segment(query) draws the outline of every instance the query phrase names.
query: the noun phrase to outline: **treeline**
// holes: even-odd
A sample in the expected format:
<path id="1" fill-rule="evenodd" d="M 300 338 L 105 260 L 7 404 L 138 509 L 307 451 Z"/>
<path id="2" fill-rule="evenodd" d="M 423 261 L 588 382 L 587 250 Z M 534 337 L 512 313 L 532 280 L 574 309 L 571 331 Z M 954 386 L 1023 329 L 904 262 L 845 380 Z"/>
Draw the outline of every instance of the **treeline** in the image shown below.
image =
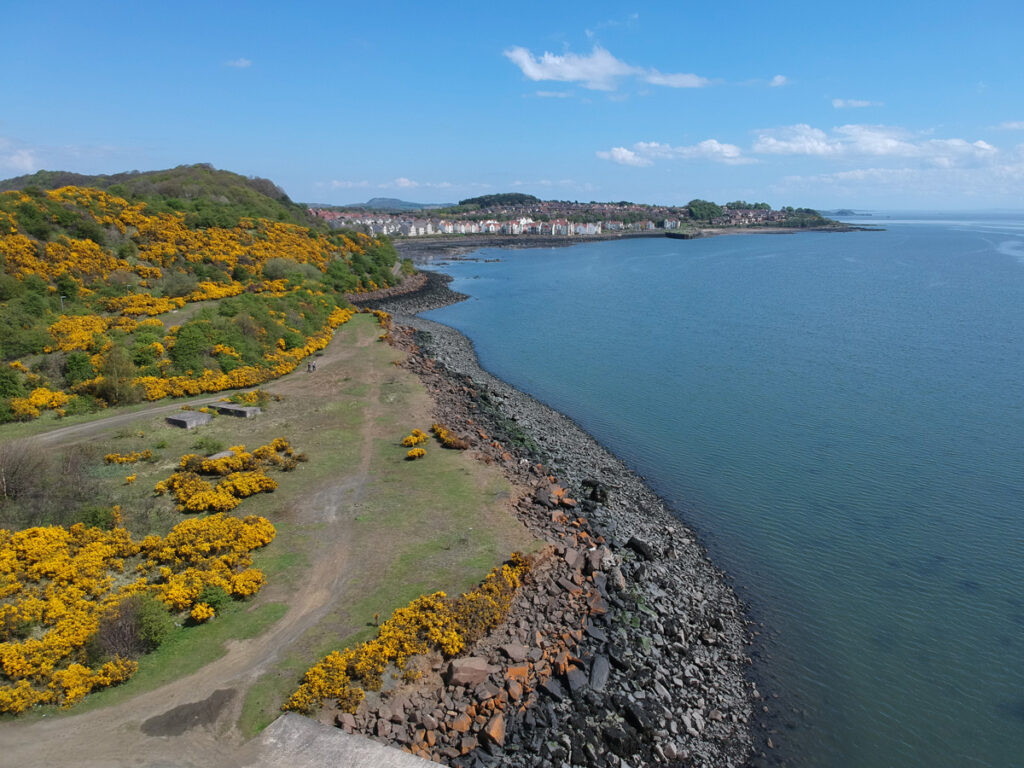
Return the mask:
<path id="1" fill-rule="evenodd" d="M 500 193 L 475 197 L 462 200 L 458 203 L 459 207 L 470 207 L 485 208 L 505 206 L 518 206 L 535 204 L 543 201 L 532 195 L 520 193 Z"/>

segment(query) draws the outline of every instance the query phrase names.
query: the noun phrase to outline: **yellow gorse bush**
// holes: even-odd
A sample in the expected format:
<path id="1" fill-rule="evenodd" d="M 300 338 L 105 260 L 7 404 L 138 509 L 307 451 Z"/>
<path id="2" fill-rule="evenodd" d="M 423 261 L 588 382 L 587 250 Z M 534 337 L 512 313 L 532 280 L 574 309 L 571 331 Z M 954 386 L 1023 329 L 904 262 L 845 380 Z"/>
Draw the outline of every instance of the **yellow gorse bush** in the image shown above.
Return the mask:
<path id="1" fill-rule="evenodd" d="M 132 451 L 124 454 L 118 453 L 112 453 L 105 455 L 104 460 L 106 464 L 129 464 L 144 460 L 147 461 L 153 458 L 152 450 L 146 449 L 142 451 Z"/>
<path id="2" fill-rule="evenodd" d="M 325 699 L 336 699 L 341 710 L 354 712 L 364 697 L 366 689 L 380 690 L 384 675 L 390 665 L 402 671 L 411 657 L 437 649 L 447 657 L 458 654 L 503 620 L 530 564 L 521 554 L 513 553 L 508 562 L 491 571 L 479 587 L 453 599 L 440 592 L 422 596 L 396 611 L 381 627 L 376 638 L 353 648 L 333 652 L 307 671 L 302 683 L 284 705 L 282 709 L 307 713 L 321 705 Z"/>
<path id="3" fill-rule="evenodd" d="M 180 512 L 229 511 L 238 506 L 243 498 L 259 493 L 274 491 L 277 487 L 277 482 L 265 474 L 265 469 L 272 466 L 286 471 L 292 469 L 306 457 L 297 455 L 287 439 L 278 438 L 248 453 L 243 445 L 231 447 L 231 455 L 219 458 L 207 458 L 194 454 L 183 455 L 179 463 L 179 471 L 155 485 L 154 491 L 159 495 L 172 492 Z M 214 476 L 222 478 L 215 485 L 201 476 Z"/>
<path id="4" fill-rule="evenodd" d="M 49 327 L 48 331 L 55 341 L 56 348 L 62 351 L 91 350 L 96 346 L 96 336 L 105 332 L 108 327 L 108 321 L 104 318 L 97 315 L 88 315 L 74 316 L 63 315 Z"/>
<path id="5" fill-rule="evenodd" d="M 9 402 L 13 412 L 18 419 L 29 419 L 37 417 L 42 409 L 59 410 L 69 402 L 70 396 L 60 391 L 54 391 L 44 387 L 36 387 L 26 398 L 16 397 L 11 398 Z"/>
<path id="6" fill-rule="evenodd" d="M 427 441 L 430 437 L 425 433 L 418 429 L 413 429 L 410 435 L 407 436 L 403 439 L 401 444 L 406 447 L 412 447 Z"/>
<path id="7" fill-rule="evenodd" d="M 432 430 L 444 447 L 448 448 L 464 450 L 470 447 L 468 443 L 454 434 L 443 425 L 435 422 L 432 426 Z"/>
<path id="8" fill-rule="evenodd" d="M 136 544 L 123 526 L 107 531 L 82 525 L 37 527 L 15 532 L 0 529 L 0 713 L 19 713 L 40 703 L 70 706 L 95 689 L 126 681 L 137 668 L 136 662 L 118 657 L 94 669 L 86 665 L 85 643 L 97 632 L 102 615 L 136 593 L 152 592 L 172 610 L 190 610 L 205 587 L 214 584 L 239 597 L 254 594 L 264 583 L 263 574 L 252 568 L 252 551 L 269 543 L 276 533 L 268 520 L 259 517 L 233 518 L 214 515 L 180 522 L 166 537 L 149 536 Z"/>

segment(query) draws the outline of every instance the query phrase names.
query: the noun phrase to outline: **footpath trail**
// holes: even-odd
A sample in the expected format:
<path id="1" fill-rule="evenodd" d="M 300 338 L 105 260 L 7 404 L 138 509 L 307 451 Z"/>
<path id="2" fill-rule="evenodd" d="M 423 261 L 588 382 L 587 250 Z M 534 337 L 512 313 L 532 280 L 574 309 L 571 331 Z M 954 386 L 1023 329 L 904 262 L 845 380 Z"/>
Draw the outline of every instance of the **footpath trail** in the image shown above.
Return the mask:
<path id="1" fill-rule="evenodd" d="M 81 768 L 193 766 L 225 766 L 245 764 L 254 759 L 255 744 L 246 745 L 236 726 L 247 689 L 276 659 L 322 618 L 348 577 L 350 559 L 343 525 L 321 526 L 316 549 L 310 555 L 308 579 L 290 601 L 286 615 L 261 636 L 228 643 L 225 655 L 190 675 L 108 707 L 76 715 L 0 723 L 1 763 L 13 766 L 77 766 Z M 350 334 L 338 334 L 318 359 L 317 373 L 295 372 L 264 387 L 283 396 L 336 391 L 344 381 L 368 387 L 367 412 L 361 422 L 362 459 L 354 469 L 333 476 L 292 504 L 291 514 L 296 523 L 337 520 L 341 505 L 347 506 L 362 499 L 370 470 L 375 425 L 382 409 L 380 394 L 382 377 L 380 365 L 352 366 L 359 349 L 375 342 L 377 329 L 368 325 L 357 329 L 355 345 Z M 181 407 L 176 404 L 152 406 L 129 414 L 117 414 L 97 421 L 54 430 L 36 438 L 48 445 L 63 446 L 94 439 L 116 428 Z"/>

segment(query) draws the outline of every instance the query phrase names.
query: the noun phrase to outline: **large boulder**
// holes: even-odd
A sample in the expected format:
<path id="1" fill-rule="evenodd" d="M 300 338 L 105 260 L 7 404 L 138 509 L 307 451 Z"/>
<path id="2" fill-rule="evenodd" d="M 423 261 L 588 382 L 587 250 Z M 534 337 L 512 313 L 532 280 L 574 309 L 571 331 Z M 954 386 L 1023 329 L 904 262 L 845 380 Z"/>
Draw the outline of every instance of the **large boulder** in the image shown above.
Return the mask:
<path id="1" fill-rule="evenodd" d="M 498 667 L 490 665 L 485 657 L 466 657 L 457 659 L 451 661 L 445 674 L 446 684 L 454 686 L 463 686 L 469 688 L 473 688 L 486 680 L 490 674 L 498 671 Z"/>

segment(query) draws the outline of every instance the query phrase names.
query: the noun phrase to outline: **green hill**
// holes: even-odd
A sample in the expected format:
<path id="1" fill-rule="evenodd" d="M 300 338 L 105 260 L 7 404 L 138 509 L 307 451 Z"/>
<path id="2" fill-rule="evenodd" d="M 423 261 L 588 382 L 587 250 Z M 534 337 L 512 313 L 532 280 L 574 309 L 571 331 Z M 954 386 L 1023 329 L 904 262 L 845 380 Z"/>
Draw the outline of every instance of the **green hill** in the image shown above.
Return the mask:
<path id="1" fill-rule="evenodd" d="M 102 189 L 133 202 L 146 202 L 150 213 L 178 211 L 185 213 L 187 225 L 198 227 L 234 227 L 242 217 L 261 218 L 298 224 L 323 229 L 323 223 L 309 215 L 304 207 L 293 202 L 283 190 L 267 178 L 251 177 L 216 169 L 211 164 L 180 165 L 171 169 L 142 172 L 135 171 L 106 175 L 86 175 L 63 171 L 41 171 L 31 174 L 0 181 L 0 192 L 35 188 L 50 190 L 71 186 Z"/>

